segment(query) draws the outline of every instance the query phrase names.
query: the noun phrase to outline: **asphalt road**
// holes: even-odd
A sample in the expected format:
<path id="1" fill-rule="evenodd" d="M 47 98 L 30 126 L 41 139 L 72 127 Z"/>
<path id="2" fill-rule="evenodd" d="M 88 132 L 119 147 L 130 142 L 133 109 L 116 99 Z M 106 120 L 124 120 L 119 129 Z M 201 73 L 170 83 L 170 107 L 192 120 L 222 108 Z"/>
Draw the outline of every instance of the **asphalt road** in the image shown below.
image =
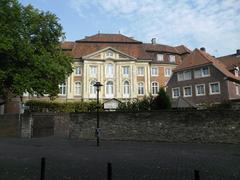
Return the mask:
<path id="1" fill-rule="evenodd" d="M 52 138 L 20 139 L 12 139 L 0 138 L 0 180 L 40 180 L 40 161 L 41 157 L 46 157 L 46 180 L 107 180 L 107 163 L 111 161 L 112 165 L 113 175 L 112 180 L 194 180 L 194 169 L 200 170 L 200 180 L 240 180 L 240 145 L 222 144 L 208 145 L 210 144 L 189 144 L 167 143 L 145 142 L 113 141 L 105 141 L 101 142 L 100 147 L 96 147 L 96 141 L 85 141 Z"/>

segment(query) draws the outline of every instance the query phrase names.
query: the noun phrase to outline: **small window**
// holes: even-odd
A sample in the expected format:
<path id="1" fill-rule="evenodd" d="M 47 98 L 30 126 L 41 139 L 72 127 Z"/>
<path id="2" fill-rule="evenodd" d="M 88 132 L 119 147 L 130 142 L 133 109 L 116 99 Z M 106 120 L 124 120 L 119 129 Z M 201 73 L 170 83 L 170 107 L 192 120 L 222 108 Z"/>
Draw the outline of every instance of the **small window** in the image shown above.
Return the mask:
<path id="1" fill-rule="evenodd" d="M 163 61 L 164 60 L 163 57 L 164 57 L 163 54 L 157 54 L 157 61 Z"/>
<path id="2" fill-rule="evenodd" d="M 205 94 L 205 84 L 197 84 L 199 85 L 195 85 L 196 95 L 197 96 L 204 96 Z"/>
<path id="3" fill-rule="evenodd" d="M 236 84 L 236 95 L 240 95 L 240 84 Z"/>
<path id="4" fill-rule="evenodd" d="M 170 77 L 172 74 L 172 69 L 170 68 L 164 68 L 165 74 L 164 72 L 165 76 L 166 77 Z"/>
<path id="5" fill-rule="evenodd" d="M 66 83 L 62 83 L 64 84 L 60 84 L 59 87 L 59 95 L 66 95 Z"/>
<path id="6" fill-rule="evenodd" d="M 138 67 L 137 70 L 137 75 L 140 76 L 144 76 L 144 67 Z"/>
<path id="7" fill-rule="evenodd" d="M 180 88 L 178 87 L 176 88 L 172 88 L 172 98 L 176 98 L 180 97 Z"/>
<path id="8" fill-rule="evenodd" d="M 169 55 L 169 60 L 171 63 L 175 63 L 176 62 L 175 57 L 174 55 Z"/>
<path id="9" fill-rule="evenodd" d="M 90 66 L 90 76 L 92 77 L 96 77 L 97 75 L 97 67 L 95 66 Z"/>
<path id="10" fill-rule="evenodd" d="M 210 71 L 209 67 L 205 67 L 198 69 L 194 70 L 194 77 L 197 78 L 207 77 L 210 76 Z"/>
<path id="11" fill-rule="evenodd" d="M 123 66 L 122 68 L 123 72 L 123 76 L 129 76 L 129 66 Z"/>
<path id="12" fill-rule="evenodd" d="M 138 95 L 144 95 L 144 83 L 143 82 L 139 82 L 138 85 Z"/>
<path id="13" fill-rule="evenodd" d="M 152 67 L 151 70 L 151 76 L 158 76 L 158 68 L 156 67 Z"/>
<path id="14" fill-rule="evenodd" d="M 152 91 L 151 91 L 153 95 L 157 95 L 159 90 L 159 86 L 157 82 L 152 82 L 151 85 Z"/>
<path id="15" fill-rule="evenodd" d="M 113 52 L 109 50 L 106 52 L 106 57 L 113 57 Z"/>
<path id="16" fill-rule="evenodd" d="M 180 72 L 177 74 L 178 78 L 178 81 L 191 80 L 191 75 L 192 77 L 191 71 L 183 71 L 185 72 Z"/>
<path id="17" fill-rule="evenodd" d="M 79 82 L 75 82 L 75 95 L 81 95 L 81 83 Z"/>
<path id="18" fill-rule="evenodd" d="M 210 95 L 219 94 L 220 94 L 220 83 L 219 82 L 215 82 L 213 83 L 209 83 Z"/>
<path id="19" fill-rule="evenodd" d="M 192 95 L 192 87 L 190 86 L 185 86 L 187 87 L 183 87 L 183 93 L 184 97 L 191 97 Z"/>
<path id="20" fill-rule="evenodd" d="M 81 75 L 81 67 L 76 67 L 75 70 L 75 75 Z"/>

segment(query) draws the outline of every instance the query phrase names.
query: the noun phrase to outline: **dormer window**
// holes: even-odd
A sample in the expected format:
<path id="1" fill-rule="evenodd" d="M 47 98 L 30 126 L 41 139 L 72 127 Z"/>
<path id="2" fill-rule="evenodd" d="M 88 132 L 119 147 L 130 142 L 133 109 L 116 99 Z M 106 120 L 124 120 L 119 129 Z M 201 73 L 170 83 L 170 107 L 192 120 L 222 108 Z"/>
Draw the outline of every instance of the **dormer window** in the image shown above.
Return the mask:
<path id="1" fill-rule="evenodd" d="M 239 67 L 235 67 L 234 70 L 234 75 L 237 77 L 239 77 Z"/>
<path id="2" fill-rule="evenodd" d="M 109 50 L 108 50 L 105 55 L 107 58 L 112 58 L 113 56 L 113 52 Z"/>
<path id="3" fill-rule="evenodd" d="M 157 54 L 157 61 L 163 61 L 163 54 Z"/>
<path id="4" fill-rule="evenodd" d="M 169 55 L 169 60 L 171 63 L 175 63 L 176 62 L 175 57 L 174 55 Z"/>

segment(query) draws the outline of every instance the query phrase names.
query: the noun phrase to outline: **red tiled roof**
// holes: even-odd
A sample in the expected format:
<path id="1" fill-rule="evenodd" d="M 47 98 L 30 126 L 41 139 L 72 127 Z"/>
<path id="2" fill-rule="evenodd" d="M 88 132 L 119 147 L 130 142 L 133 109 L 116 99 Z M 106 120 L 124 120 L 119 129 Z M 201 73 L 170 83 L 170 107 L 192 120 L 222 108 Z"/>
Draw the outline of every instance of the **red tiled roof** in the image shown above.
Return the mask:
<path id="1" fill-rule="evenodd" d="M 226 66 L 228 70 L 233 70 L 235 66 L 236 66 L 240 67 L 240 56 L 235 55 L 237 54 L 234 54 L 230 55 L 217 58 L 218 60 L 222 62 Z"/>
<path id="2" fill-rule="evenodd" d="M 187 47 L 183 45 L 180 45 L 175 47 L 178 52 L 178 53 L 183 54 L 187 53 L 191 53 L 191 50 L 187 48 Z"/>
<path id="3" fill-rule="evenodd" d="M 235 76 L 230 72 L 228 71 L 226 66 L 218 60 L 209 54 L 205 52 L 198 49 L 196 49 L 187 57 L 186 57 L 184 61 L 178 66 L 174 69 L 174 72 L 182 71 L 184 70 L 191 69 L 198 66 L 207 64 L 211 64 L 220 71 L 226 76 L 229 78 L 239 81 L 240 81 L 240 78 Z"/>
<path id="4" fill-rule="evenodd" d="M 99 34 L 101 33 L 90 36 L 85 37 L 84 39 L 78 40 L 75 42 L 87 42 L 104 43 L 142 43 L 142 42 L 134 40 L 133 38 L 128 37 L 121 34 Z"/>
<path id="5" fill-rule="evenodd" d="M 73 48 L 74 44 L 74 42 L 66 41 L 65 41 L 61 43 L 61 48 L 65 50 L 71 50 Z"/>

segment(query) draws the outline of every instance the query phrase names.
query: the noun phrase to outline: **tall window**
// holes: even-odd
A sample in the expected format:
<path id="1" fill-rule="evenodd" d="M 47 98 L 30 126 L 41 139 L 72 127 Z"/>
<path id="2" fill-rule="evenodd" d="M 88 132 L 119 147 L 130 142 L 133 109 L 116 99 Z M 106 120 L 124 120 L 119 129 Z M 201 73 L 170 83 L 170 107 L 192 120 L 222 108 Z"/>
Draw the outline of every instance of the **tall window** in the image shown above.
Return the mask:
<path id="1" fill-rule="evenodd" d="M 165 73 L 164 71 L 165 77 L 170 77 L 172 74 L 172 69 L 170 68 L 164 68 Z"/>
<path id="2" fill-rule="evenodd" d="M 183 87 L 183 93 L 184 97 L 191 97 L 192 95 L 192 86 L 185 86 L 187 87 Z"/>
<path id="3" fill-rule="evenodd" d="M 137 75 L 140 76 L 144 76 L 144 67 L 138 67 L 137 70 Z"/>
<path id="4" fill-rule="evenodd" d="M 113 77 L 113 64 L 107 64 L 105 70 L 106 77 Z"/>
<path id="5" fill-rule="evenodd" d="M 236 84 L 236 95 L 240 95 L 240 84 Z"/>
<path id="6" fill-rule="evenodd" d="M 128 97 L 130 93 L 130 85 L 128 81 L 124 81 L 123 86 L 123 95 L 126 97 Z"/>
<path id="7" fill-rule="evenodd" d="M 129 66 L 123 66 L 122 68 L 123 72 L 123 76 L 129 76 Z"/>
<path id="8" fill-rule="evenodd" d="M 214 83 L 209 83 L 210 94 L 212 95 L 213 94 L 220 94 L 220 83 L 218 82 L 212 82 Z"/>
<path id="9" fill-rule="evenodd" d="M 163 54 L 157 54 L 157 61 L 163 61 L 164 60 L 163 57 L 164 57 Z"/>
<path id="10" fill-rule="evenodd" d="M 180 88 L 178 87 L 176 88 L 172 88 L 172 98 L 178 98 L 180 95 Z"/>
<path id="11" fill-rule="evenodd" d="M 81 83 L 79 82 L 75 82 L 75 95 L 81 95 Z"/>
<path id="12" fill-rule="evenodd" d="M 108 81 L 106 84 L 105 90 L 106 94 L 105 93 L 106 97 L 112 98 L 113 96 L 113 82 L 112 81 Z"/>
<path id="13" fill-rule="evenodd" d="M 158 76 L 158 68 L 156 67 L 152 67 L 151 70 L 151 75 L 154 76 Z"/>
<path id="14" fill-rule="evenodd" d="M 175 56 L 173 55 L 169 55 L 169 60 L 171 63 L 175 63 L 176 59 L 175 61 Z"/>
<path id="15" fill-rule="evenodd" d="M 159 88 L 159 86 L 157 82 L 153 82 L 152 81 L 151 86 L 152 91 L 151 91 L 153 95 L 154 95 L 158 94 Z"/>
<path id="16" fill-rule="evenodd" d="M 196 96 L 201 96 L 205 95 L 205 84 L 199 84 L 195 85 Z"/>
<path id="17" fill-rule="evenodd" d="M 81 68 L 80 67 L 76 67 L 75 70 L 75 75 L 81 75 Z"/>
<path id="18" fill-rule="evenodd" d="M 95 81 L 91 81 L 90 84 L 90 96 L 91 98 L 95 98 L 96 96 L 96 87 L 93 85 L 97 82 Z"/>
<path id="19" fill-rule="evenodd" d="M 144 93 L 144 83 L 143 82 L 139 82 L 138 85 L 138 95 L 143 95 Z"/>
<path id="20" fill-rule="evenodd" d="M 90 76 L 92 77 L 96 77 L 97 75 L 97 67 L 95 66 L 90 66 Z"/>
<path id="21" fill-rule="evenodd" d="M 59 85 L 59 95 L 66 95 L 66 83 L 63 83 Z"/>

